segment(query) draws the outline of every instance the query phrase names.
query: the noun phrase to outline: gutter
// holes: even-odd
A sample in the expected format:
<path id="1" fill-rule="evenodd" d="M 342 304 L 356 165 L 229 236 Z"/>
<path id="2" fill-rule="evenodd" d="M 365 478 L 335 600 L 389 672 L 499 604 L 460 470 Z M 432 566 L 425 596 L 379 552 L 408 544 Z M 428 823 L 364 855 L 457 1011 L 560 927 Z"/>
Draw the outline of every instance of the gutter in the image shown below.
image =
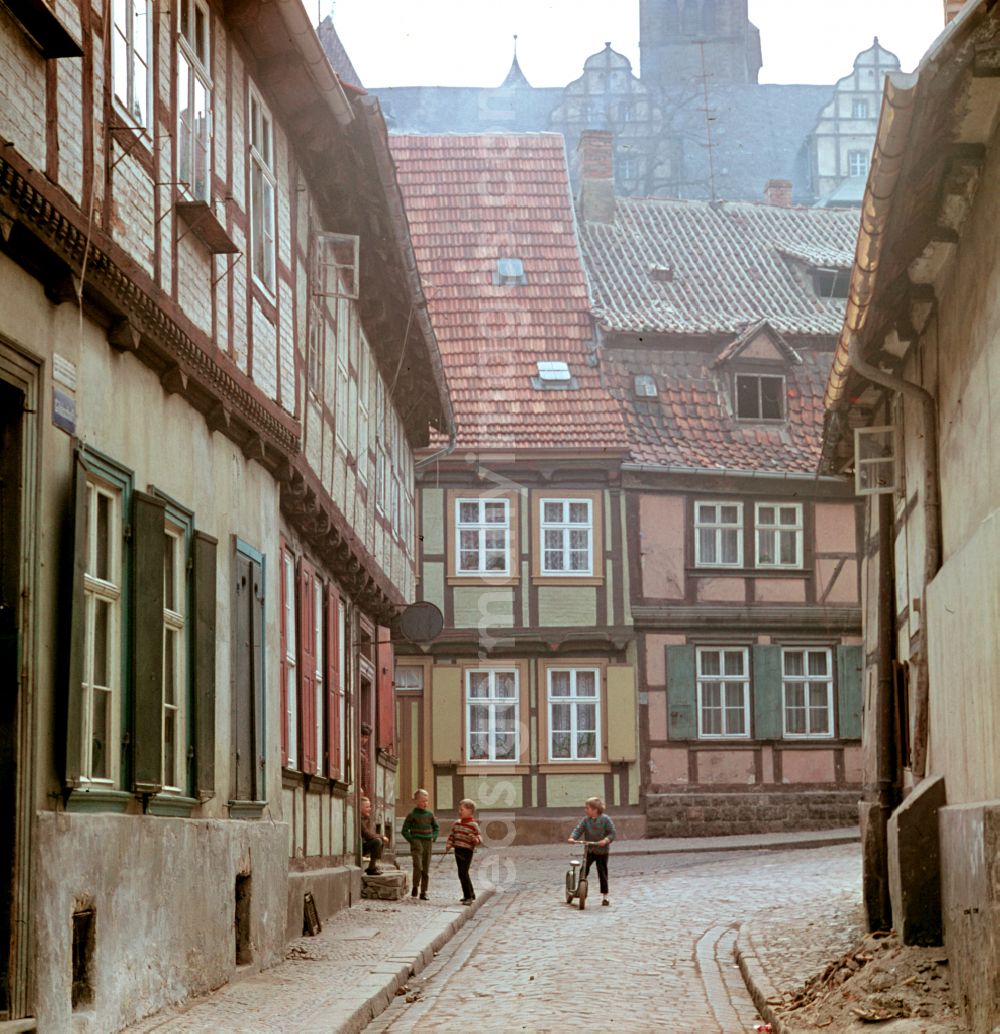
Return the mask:
<path id="1" fill-rule="evenodd" d="M 301 0 L 277 0 L 277 9 L 294 47 L 301 56 L 316 88 L 340 127 L 345 128 L 353 121 L 354 113 L 341 85 L 332 67 Z"/>
<path id="2" fill-rule="evenodd" d="M 745 470 L 729 468 L 714 468 L 688 467 L 676 465 L 662 465 L 642 463 L 622 463 L 622 472 L 731 477 L 836 484 L 845 484 L 845 478 L 841 476 L 802 472 Z"/>

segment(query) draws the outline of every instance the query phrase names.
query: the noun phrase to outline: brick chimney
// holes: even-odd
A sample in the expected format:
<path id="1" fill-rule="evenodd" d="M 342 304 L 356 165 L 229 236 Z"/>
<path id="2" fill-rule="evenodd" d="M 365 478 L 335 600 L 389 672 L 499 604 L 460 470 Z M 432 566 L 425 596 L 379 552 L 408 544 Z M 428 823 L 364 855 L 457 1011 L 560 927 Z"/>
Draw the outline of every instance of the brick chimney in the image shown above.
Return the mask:
<path id="1" fill-rule="evenodd" d="M 764 193 L 768 204 L 778 207 L 788 208 L 792 207 L 792 191 L 793 185 L 791 181 L 782 179 L 771 179 L 765 184 Z"/>
<path id="2" fill-rule="evenodd" d="M 580 218 L 585 221 L 605 223 L 613 223 L 615 214 L 614 179 L 614 146 L 612 133 L 608 131 L 584 130 L 581 134 L 576 153 L 576 164 L 578 188 L 577 208 Z"/>
<path id="3" fill-rule="evenodd" d="M 952 21 L 964 6 L 967 0 L 944 0 L 944 16 L 946 25 Z"/>

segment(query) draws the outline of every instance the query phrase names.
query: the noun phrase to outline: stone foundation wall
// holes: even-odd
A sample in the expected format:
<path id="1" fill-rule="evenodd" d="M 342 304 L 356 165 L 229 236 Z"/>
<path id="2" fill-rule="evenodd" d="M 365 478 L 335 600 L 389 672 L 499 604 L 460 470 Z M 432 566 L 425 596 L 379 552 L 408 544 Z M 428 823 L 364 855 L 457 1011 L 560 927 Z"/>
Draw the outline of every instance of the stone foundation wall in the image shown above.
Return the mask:
<path id="1" fill-rule="evenodd" d="M 857 825 L 860 791 L 772 792 L 653 793 L 646 796 L 647 837 L 690 837 L 758 834 L 851 827 Z"/>

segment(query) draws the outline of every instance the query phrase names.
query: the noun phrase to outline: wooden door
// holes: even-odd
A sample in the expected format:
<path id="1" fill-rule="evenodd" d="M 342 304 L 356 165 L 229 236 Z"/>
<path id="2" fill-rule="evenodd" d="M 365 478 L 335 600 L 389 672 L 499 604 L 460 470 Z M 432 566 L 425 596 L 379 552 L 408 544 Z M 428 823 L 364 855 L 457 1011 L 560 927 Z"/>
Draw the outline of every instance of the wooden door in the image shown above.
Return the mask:
<path id="1" fill-rule="evenodd" d="M 396 773 L 396 813 L 398 817 L 405 816 L 413 806 L 413 796 L 416 790 L 423 786 L 425 764 L 423 718 L 423 667 L 408 666 L 398 658 L 395 670 L 396 741 L 398 745 L 399 761 Z"/>

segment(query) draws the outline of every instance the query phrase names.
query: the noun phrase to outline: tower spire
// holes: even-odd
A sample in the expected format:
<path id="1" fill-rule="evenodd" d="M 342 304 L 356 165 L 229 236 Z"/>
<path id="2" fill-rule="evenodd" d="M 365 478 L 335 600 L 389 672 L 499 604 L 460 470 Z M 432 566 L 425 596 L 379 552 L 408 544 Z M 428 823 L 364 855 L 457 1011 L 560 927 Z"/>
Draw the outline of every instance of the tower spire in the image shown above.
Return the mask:
<path id="1" fill-rule="evenodd" d="M 522 86 L 530 87 L 530 84 L 520 67 L 517 55 L 517 49 L 518 33 L 513 34 L 513 58 L 511 66 L 507 76 L 499 88 Z"/>

